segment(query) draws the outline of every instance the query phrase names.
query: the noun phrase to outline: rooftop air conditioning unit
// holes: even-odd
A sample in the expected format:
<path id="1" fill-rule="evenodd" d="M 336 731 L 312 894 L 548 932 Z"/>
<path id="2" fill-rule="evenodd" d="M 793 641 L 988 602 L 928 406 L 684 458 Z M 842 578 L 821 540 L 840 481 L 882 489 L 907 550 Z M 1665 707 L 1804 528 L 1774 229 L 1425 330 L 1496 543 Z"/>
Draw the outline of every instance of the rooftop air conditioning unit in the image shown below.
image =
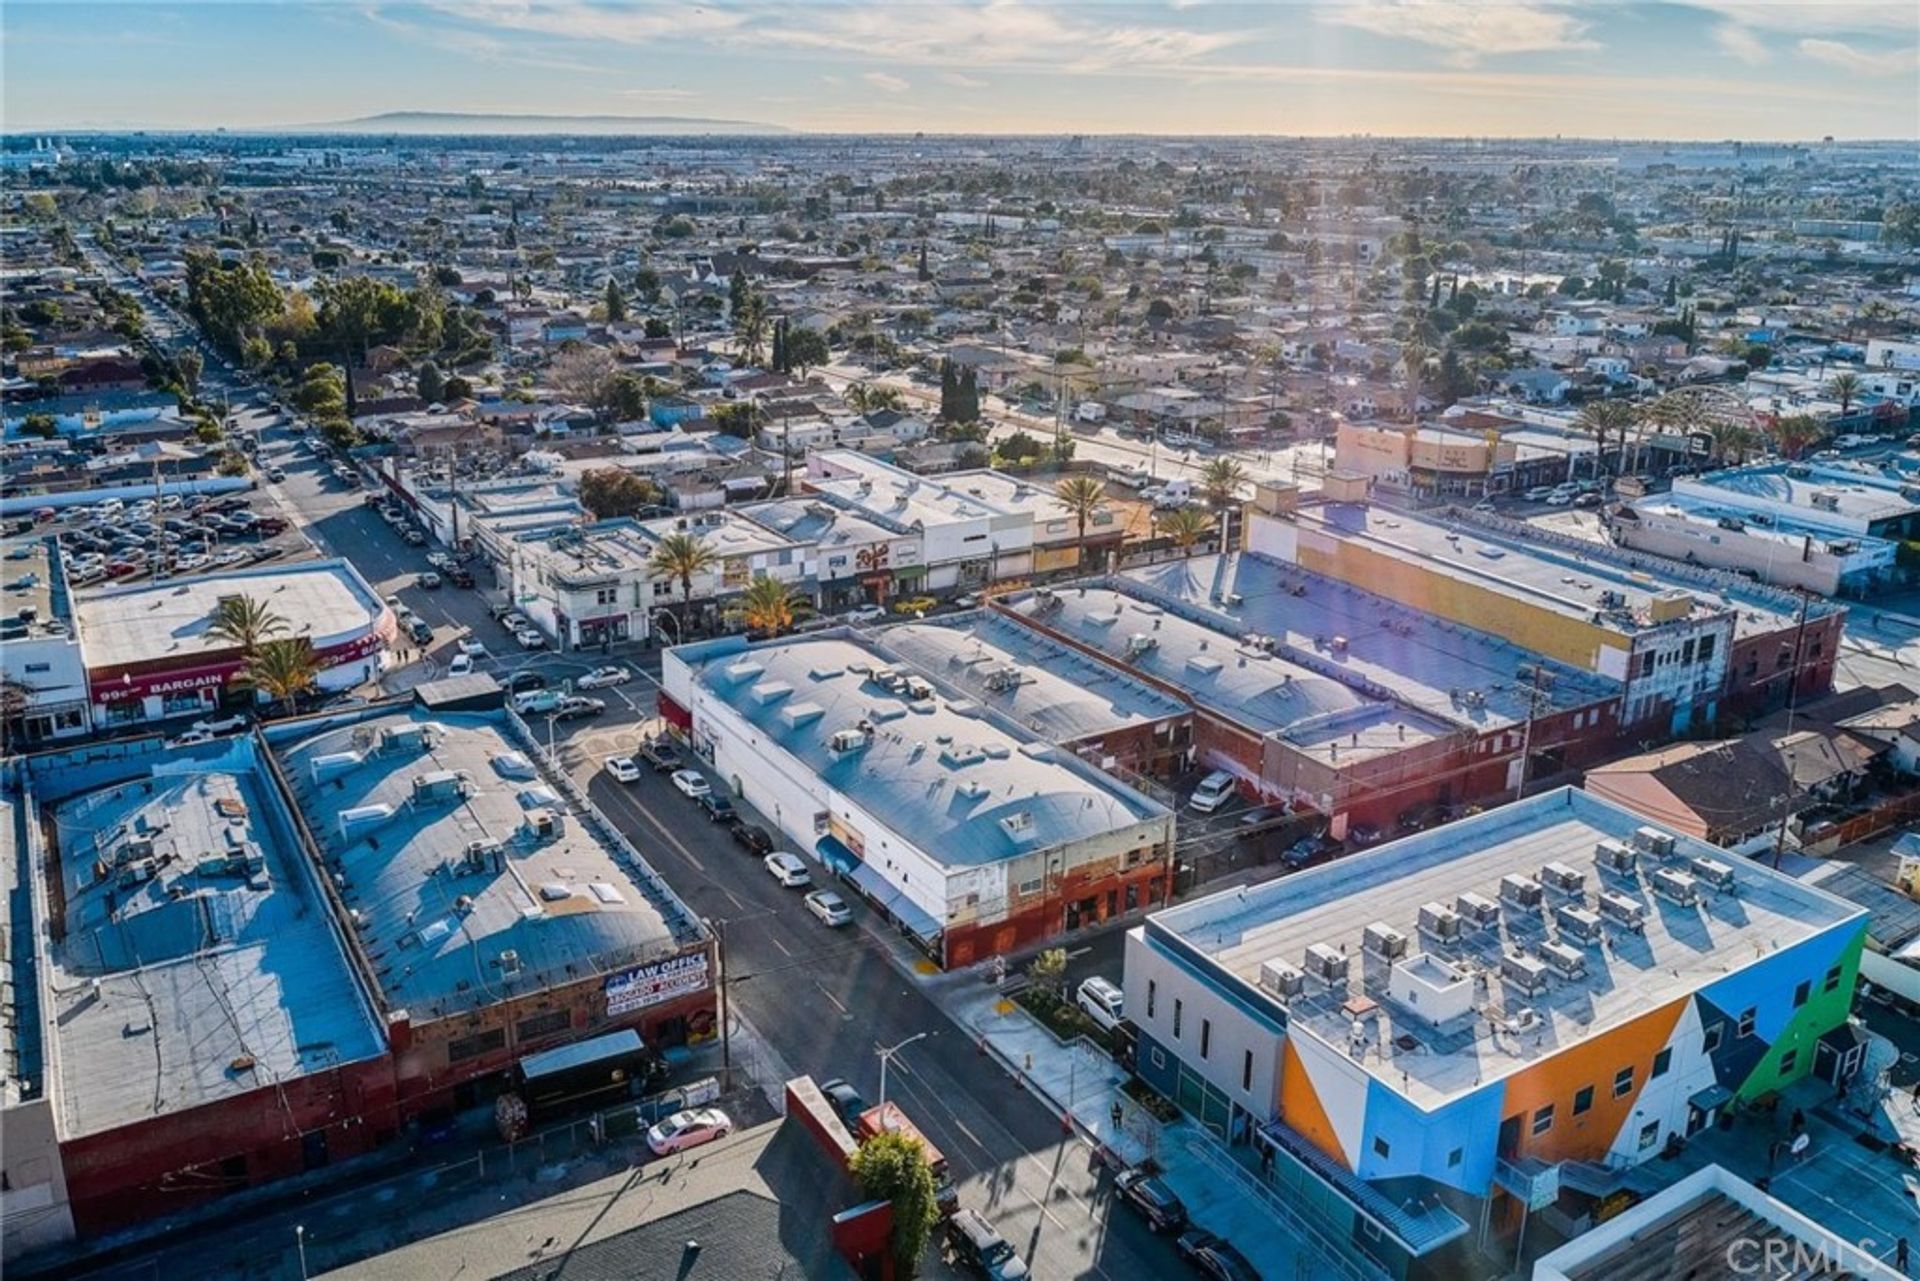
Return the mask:
<path id="1" fill-rule="evenodd" d="M 1463 923 L 1461 916 L 1455 911 L 1439 902 L 1431 902 L 1420 907 L 1418 915 L 1418 929 L 1436 939 L 1446 941 L 1457 939 L 1461 935 Z"/>
<path id="2" fill-rule="evenodd" d="M 1581 950 L 1561 942 L 1548 942 L 1540 945 L 1539 952 L 1541 959 L 1552 969 L 1568 980 L 1578 980 L 1586 975 L 1586 955 Z"/>
<path id="3" fill-rule="evenodd" d="M 469 794 L 468 781 L 463 773 L 450 770 L 440 770 L 416 776 L 412 784 L 412 800 L 415 805 L 449 802 L 457 800 Z"/>
<path id="4" fill-rule="evenodd" d="M 1637 866 L 1637 854 L 1633 849 L 1622 843 L 1611 839 L 1604 839 L 1597 842 L 1595 848 L 1595 860 L 1597 867 L 1623 875 L 1631 875 Z"/>
<path id="5" fill-rule="evenodd" d="M 1332 986 L 1344 986 L 1349 978 L 1349 958 L 1347 954 L 1325 943 L 1317 943 L 1306 947 L 1304 960 L 1306 973 Z"/>
<path id="6" fill-rule="evenodd" d="M 1644 928 L 1646 911 L 1642 902 L 1635 897 L 1614 891 L 1605 891 L 1599 897 L 1598 905 L 1600 913 L 1623 928 L 1636 932 Z"/>
<path id="7" fill-rule="evenodd" d="M 1660 857 L 1670 857 L 1674 849 L 1674 840 L 1672 834 L 1650 826 L 1641 826 L 1633 833 L 1633 845 L 1643 852 Z"/>
<path id="8" fill-rule="evenodd" d="M 932 698 L 934 694 L 934 687 L 923 678 L 916 676 L 909 676 L 903 681 L 904 690 L 908 698 L 915 701 L 919 701 Z"/>
<path id="9" fill-rule="evenodd" d="M 1365 951 L 1386 960 L 1394 960 L 1405 956 L 1409 948 L 1408 937 L 1383 922 L 1375 922 L 1364 928 L 1362 943 Z"/>
<path id="10" fill-rule="evenodd" d="M 559 835 L 562 827 L 560 816 L 549 808 L 539 807 L 527 811 L 524 822 L 524 831 L 537 842 L 553 839 Z"/>
<path id="11" fill-rule="evenodd" d="M 1455 906 L 1457 912 L 1468 924 L 1478 929 L 1497 928 L 1502 910 L 1497 903 L 1477 893 L 1465 892 L 1457 896 Z"/>
<path id="12" fill-rule="evenodd" d="M 465 846 L 461 862 L 461 870 L 470 874 L 500 870 L 502 853 L 499 845 L 491 842 L 476 840 L 470 842 Z"/>
<path id="13" fill-rule="evenodd" d="M 1501 975 L 1504 981 L 1526 995 L 1537 995 L 1544 992 L 1548 985 L 1548 968 L 1542 961 L 1526 955 L 1509 953 L 1502 956 L 1500 966 Z"/>
<path id="14" fill-rule="evenodd" d="M 513 949 L 505 949 L 498 956 L 498 966 L 503 975 L 516 975 L 521 971 L 522 965 L 519 953 Z"/>
<path id="15" fill-rule="evenodd" d="M 1129 636 L 1126 646 L 1127 657 L 1131 658 L 1156 649 L 1158 645 L 1158 638 L 1141 632 Z"/>
<path id="16" fill-rule="evenodd" d="M 1700 895 L 1698 882 L 1690 874 L 1667 868 L 1655 870 L 1651 880 L 1651 887 L 1656 894 L 1679 906 L 1693 906 L 1698 903 Z"/>
<path id="17" fill-rule="evenodd" d="M 1567 894 L 1578 895 L 1584 892 L 1585 873 L 1558 861 L 1543 865 L 1539 879 L 1545 885 L 1553 889 Z"/>
<path id="18" fill-rule="evenodd" d="M 1504 901 L 1524 910 L 1536 910 L 1543 904 L 1544 892 L 1542 886 L 1531 878 L 1517 874 L 1510 874 L 1503 877 L 1500 884 L 1500 897 Z"/>
<path id="19" fill-rule="evenodd" d="M 829 737 L 828 744 L 830 751 L 841 754 L 852 753 L 866 748 L 870 743 L 870 736 L 863 730 L 856 728 L 838 730 Z"/>
<path id="20" fill-rule="evenodd" d="M 1688 866 L 1689 872 L 1696 880 L 1708 885 L 1718 892 L 1731 893 L 1735 891 L 1736 881 L 1733 868 L 1727 864 L 1711 858 L 1701 856 L 1690 859 Z"/>
<path id="21" fill-rule="evenodd" d="M 1602 920 L 1597 914 L 1585 908 L 1564 904 L 1556 910 L 1555 919 L 1562 935 L 1590 943 L 1599 941 L 1602 934 Z"/>
<path id="22" fill-rule="evenodd" d="M 380 750 L 384 752 L 421 751 L 430 745 L 431 738 L 428 726 L 423 723 L 384 727 L 380 732 Z"/>
<path id="23" fill-rule="evenodd" d="M 1291 999 L 1300 995 L 1304 989 L 1305 976 L 1302 971 L 1276 958 L 1263 961 L 1260 967 L 1259 986 L 1265 990 L 1283 999 Z"/>

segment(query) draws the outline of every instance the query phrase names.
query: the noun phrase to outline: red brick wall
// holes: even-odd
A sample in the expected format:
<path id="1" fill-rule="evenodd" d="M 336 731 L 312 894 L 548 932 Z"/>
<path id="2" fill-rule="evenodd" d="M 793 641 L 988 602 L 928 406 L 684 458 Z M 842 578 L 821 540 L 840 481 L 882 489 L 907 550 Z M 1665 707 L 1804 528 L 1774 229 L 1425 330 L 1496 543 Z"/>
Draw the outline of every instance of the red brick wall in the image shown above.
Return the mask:
<path id="1" fill-rule="evenodd" d="M 1171 875 L 1167 859 L 1154 857 L 1130 869 L 1099 875 L 1073 871 L 1064 876 L 1055 892 L 992 923 L 948 929 L 944 938 L 944 964 L 947 969 L 960 968 L 1000 954 L 1011 953 L 1056 937 L 1065 932 L 1068 904 L 1094 899 L 1093 912 L 1078 919 L 1081 928 L 1127 913 L 1127 887 L 1134 887 L 1136 911 L 1163 905 L 1169 897 Z"/>

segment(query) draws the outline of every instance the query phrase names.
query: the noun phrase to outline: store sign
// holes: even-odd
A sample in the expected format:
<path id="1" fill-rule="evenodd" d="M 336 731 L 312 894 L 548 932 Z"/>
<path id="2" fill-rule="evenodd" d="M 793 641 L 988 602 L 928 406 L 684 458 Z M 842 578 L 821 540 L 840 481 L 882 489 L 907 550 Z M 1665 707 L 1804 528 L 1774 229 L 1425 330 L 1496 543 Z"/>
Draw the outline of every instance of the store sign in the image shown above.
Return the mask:
<path id="1" fill-rule="evenodd" d="M 607 1000 L 607 1016 L 612 1017 L 664 1003 L 678 997 L 699 991 L 710 985 L 707 953 L 697 952 L 634 968 L 609 976 L 604 987 Z"/>

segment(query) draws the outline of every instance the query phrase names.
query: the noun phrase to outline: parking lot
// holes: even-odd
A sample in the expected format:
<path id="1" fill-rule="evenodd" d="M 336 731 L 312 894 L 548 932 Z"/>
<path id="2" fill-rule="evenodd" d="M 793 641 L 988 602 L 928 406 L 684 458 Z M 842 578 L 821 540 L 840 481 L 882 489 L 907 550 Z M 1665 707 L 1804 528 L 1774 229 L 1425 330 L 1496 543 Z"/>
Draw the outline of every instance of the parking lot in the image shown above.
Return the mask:
<path id="1" fill-rule="evenodd" d="M 169 494 L 159 499 L 114 500 L 64 510 L 51 520 L 36 520 L 32 534 L 57 537 L 70 588 L 86 589 L 194 574 L 230 571 L 278 559 L 311 556 L 312 550 L 287 518 L 265 506 L 253 492 L 241 491 L 202 497 Z"/>

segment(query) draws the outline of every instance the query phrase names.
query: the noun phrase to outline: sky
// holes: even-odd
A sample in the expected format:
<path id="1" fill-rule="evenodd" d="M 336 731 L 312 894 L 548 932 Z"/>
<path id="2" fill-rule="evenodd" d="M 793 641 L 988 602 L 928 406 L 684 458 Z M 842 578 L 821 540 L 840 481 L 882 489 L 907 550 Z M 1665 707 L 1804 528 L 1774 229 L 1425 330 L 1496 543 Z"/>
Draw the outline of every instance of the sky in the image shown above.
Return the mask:
<path id="1" fill-rule="evenodd" d="M 1333 134 L 1749 139 L 1920 138 L 1920 3 L 1855 3 L 1850 0 L 1516 0 L 1294 0 L 1280 3 L 831 0 L 667 4 L 636 0 L 301 0 L 197 3 L 8 0 L 0 10 L 0 127 L 13 131 L 67 127 L 258 128 L 328 122 L 393 111 L 708 117 L 756 121 L 807 131 L 980 133 Z"/>

